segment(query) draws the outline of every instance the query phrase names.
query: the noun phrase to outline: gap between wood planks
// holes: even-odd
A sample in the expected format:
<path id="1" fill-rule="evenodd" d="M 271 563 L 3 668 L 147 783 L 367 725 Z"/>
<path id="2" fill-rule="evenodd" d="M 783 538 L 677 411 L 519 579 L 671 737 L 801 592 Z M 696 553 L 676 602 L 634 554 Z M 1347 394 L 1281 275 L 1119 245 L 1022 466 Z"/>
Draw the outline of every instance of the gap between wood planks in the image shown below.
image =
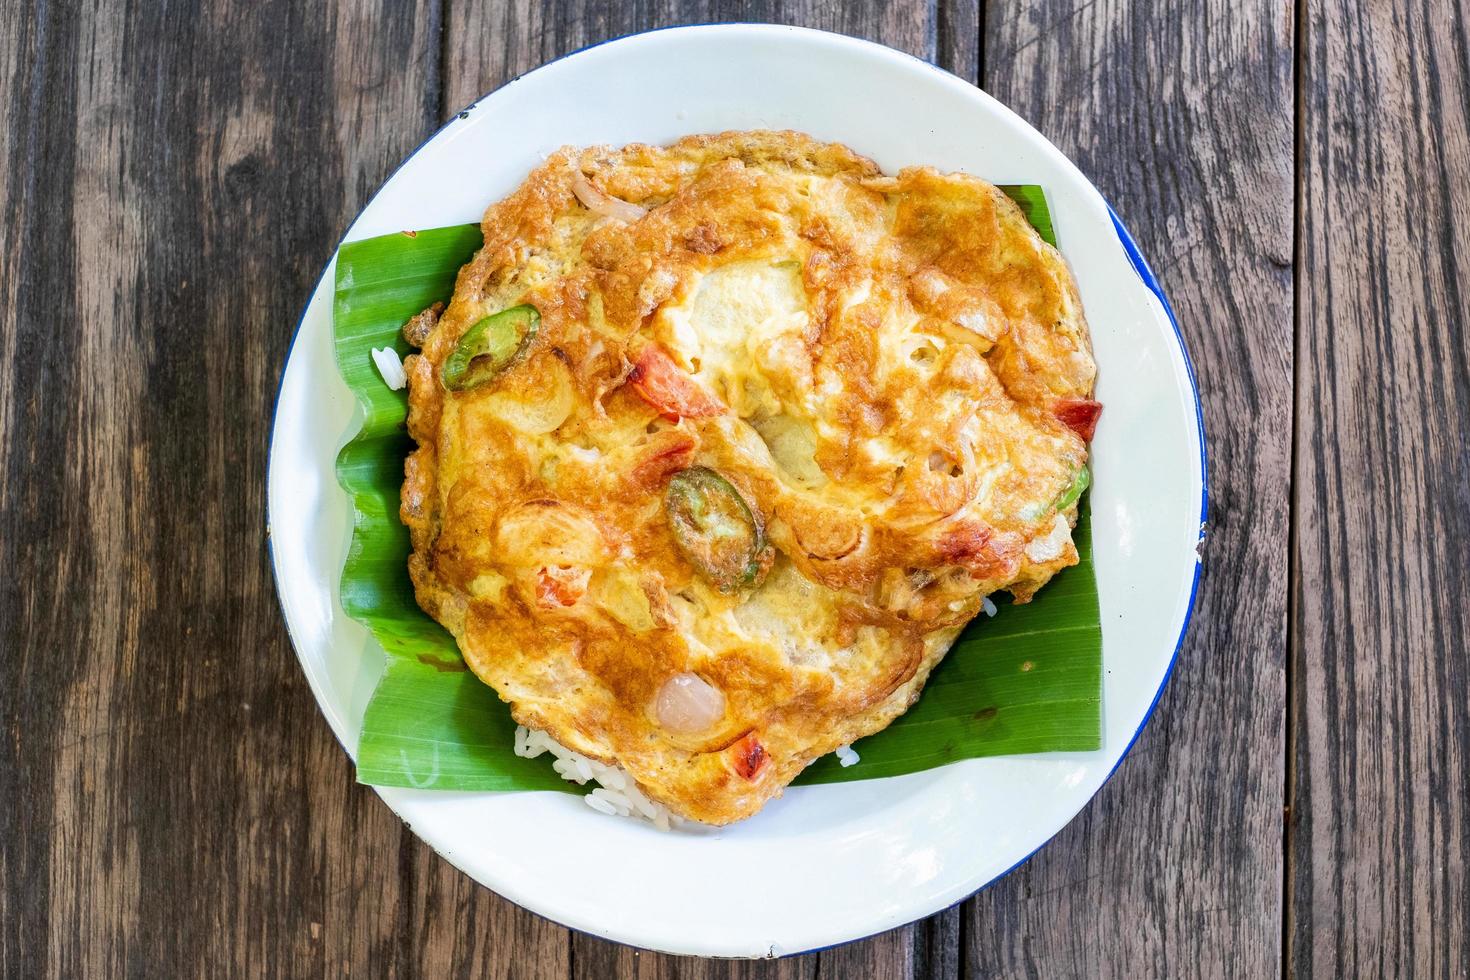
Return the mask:
<path id="1" fill-rule="evenodd" d="M 1299 446 L 1295 416 L 1296 408 L 1295 393 L 1300 385 L 1302 324 L 1301 309 L 1301 227 L 1303 212 L 1302 163 L 1305 150 L 1303 139 L 1303 84 L 1306 26 L 1306 0 L 1293 0 L 1293 157 L 1292 168 L 1293 210 L 1291 227 L 1292 239 L 1292 366 L 1291 433 L 1288 475 L 1288 531 L 1285 674 L 1283 822 L 1281 861 L 1282 888 L 1281 907 L 1281 977 L 1291 977 L 1291 952 L 1294 900 L 1293 869 L 1297 724 L 1299 711 L 1294 664 L 1298 637 L 1294 626 L 1297 609 L 1297 584 L 1300 580 L 1297 508 L 1293 505 Z"/>

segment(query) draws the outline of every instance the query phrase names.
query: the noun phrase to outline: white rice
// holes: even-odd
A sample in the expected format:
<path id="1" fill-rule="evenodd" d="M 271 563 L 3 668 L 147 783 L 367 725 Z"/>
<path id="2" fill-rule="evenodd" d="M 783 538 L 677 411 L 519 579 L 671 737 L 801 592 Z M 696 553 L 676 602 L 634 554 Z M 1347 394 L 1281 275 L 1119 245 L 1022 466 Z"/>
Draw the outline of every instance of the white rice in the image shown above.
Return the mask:
<path id="1" fill-rule="evenodd" d="M 992 617 L 996 615 L 998 610 L 996 605 L 988 595 L 982 598 L 983 610 L 987 616 Z"/>
<path id="2" fill-rule="evenodd" d="M 597 795 L 601 790 L 595 790 L 585 798 L 587 804 L 596 810 L 605 814 L 614 816 L 618 815 L 617 809 L 608 801 Z"/>
<path id="3" fill-rule="evenodd" d="M 671 812 L 667 807 L 648 798 L 621 768 L 603 764 L 566 748 L 542 731 L 534 730 L 518 725 L 514 735 L 514 754 L 520 757 L 536 758 L 549 752 L 553 755 L 552 769 L 564 779 L 582 785 L 592 781 L 598 785 L 582 798 L 588 806 L 603 814 L 645 820 L 661 831 L 696 824 Z M 861 760 L 848 744 L 836 748 L 835 754 L 843 767 L 855 765 Z"/>
<path id="4" fill-rule="evenodd" d="M 407 383 L 407 377 L 401 360 L 396 350 L 391 347 L 386 347 L 382 349 L 375 348 L 371 349 L 372 358 L 382 378 L 390 389 L 399 390 L 405 387 Z"/>
<path id="5" fill-rule="evenodd" d="M 660 804 L 647 798 L 621 768 L 605 765 L 562 746 L 546 733 L 517 726 L 514 738 L 514 751 L 518 757 L 535 758 L 549 752 L 554 756 L 552 767 L 562 778 L 580 785 L 594 782 L 598 785 L 583 798 L 588 806 L 604 814 L 646 820 L 663 832 L 689 823 Z"/>

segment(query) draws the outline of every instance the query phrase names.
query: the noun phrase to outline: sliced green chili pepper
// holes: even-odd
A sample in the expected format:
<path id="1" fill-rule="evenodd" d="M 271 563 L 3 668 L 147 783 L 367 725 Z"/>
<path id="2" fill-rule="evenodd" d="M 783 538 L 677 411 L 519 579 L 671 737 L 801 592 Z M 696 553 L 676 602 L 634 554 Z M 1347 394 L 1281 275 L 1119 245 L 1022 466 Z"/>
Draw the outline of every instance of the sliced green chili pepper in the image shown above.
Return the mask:
<path id="1" fill-rule="evenodd" d="M 1088 466 L 1084 465 L 1075 472 L 1071 484 L 1053 503 L 1053 510 L 1057 512 L 1063 511 L 1078 501 L 1083 492 L 1090 486 L 1090 471 Z"/>
<path id="2" fill-rule="evenodd" d="M 444 363 L 441 376 L 444 387 L 451 391 L 465 391 L 491 381 L 518 359 L 538 331 L 540 320 L 539 312 L 531 305 L 519 305 L 481 319 L 469 328 Z"/>
<path id="3" fill-rule="evenodd" d="M 765 547 L 763 531 L 743 497 L 723 476 L 706 467 L 693 467 L 676 473 L 670 481 L 665 496 L 666 512 L 679 549 L 686 559 L 721 592 L 731 593 L 755 582 L 761 571 L 760 559 Z"/>

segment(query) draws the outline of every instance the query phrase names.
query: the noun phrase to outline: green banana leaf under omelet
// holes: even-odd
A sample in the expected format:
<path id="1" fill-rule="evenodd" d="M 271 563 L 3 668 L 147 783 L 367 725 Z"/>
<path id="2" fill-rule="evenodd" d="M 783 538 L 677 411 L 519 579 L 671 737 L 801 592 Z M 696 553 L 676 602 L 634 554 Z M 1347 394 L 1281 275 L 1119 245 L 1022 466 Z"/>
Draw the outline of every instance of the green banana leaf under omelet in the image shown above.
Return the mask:
<path id="1" fill-rule="evenodd" d="M 507 706 L 466 668 L 452 637 L 417 607 L 407 572 L 409 537 L 398 516 L 403 460 L 413 446 L 405 431 L 407 393 L 388 389 L 369 356 L 373 347 L 395 347 L 402 356 L 410 352 L 398 333 L 406 319 L 438 300 L 449 300 L 457 271 L 482 243 L 477 224 L 389 235 L 342 245 L 337 258 L 334 309 L 335 348 L 339 370 L 362 407 L 363 427 L 338 455 L 337 478 L 353 501 L 354 530 L 341 582 L 341 602 L 348 615 L 367 627 L 386 651 L 386 666 L 367 708 L 357 750 L 358 781 L 374 785 L 461 790 L 581 790 L 554 774 L 546 757 L 525 760 L 511 751 L 515 726 Z M 830 756 L 817 761 L 795 782 L 802 784 L 877 778 L 931 769 L 960 759 L 1026 753 L 1098 749 L 1101 741 L 1101 627 L 1091 548 L 1090 517 L 1084 501 L 1075 539 L 1082 563 L 1057 575 L 1028 605 L 1001 604 L 994 618 L 982 616 L 969 626 L 930 678 L 918 703 L 888 728 L 856 744 L 861 763 L 844 769 Z M 1051 219 L 1039 186 L 1004 187 L 1045 239 L 1053 243 Z"/>

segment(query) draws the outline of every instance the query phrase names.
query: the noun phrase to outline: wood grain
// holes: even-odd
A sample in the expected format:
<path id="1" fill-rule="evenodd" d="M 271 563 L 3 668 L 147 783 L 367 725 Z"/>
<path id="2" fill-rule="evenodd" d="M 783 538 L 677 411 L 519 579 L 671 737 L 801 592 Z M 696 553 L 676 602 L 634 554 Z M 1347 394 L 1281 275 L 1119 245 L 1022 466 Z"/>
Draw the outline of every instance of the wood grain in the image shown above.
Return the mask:
<path id="1" fill-rule="evenodd" d="M 1442 978 L 1470 976 L 1470 617 L 1470 579 L 1463 554 L 1470 539 L 1470 340 L 1469 261 L 1463 248 L 1470 198 L 1470 59 L 1464 3 L 1327 1 L 1307 5 L 1301 75 L 1299 346 L 1295 473 L 1296 535 L 1292 630 L 1296 684 L 1289 968 L 1294 975 Z"/>
<path id="2" fill-rule="evenodd" d="M 1470 578 L 1461 552 L 1470 544 L 1470 307 L 1462 229 L 1470 218 L 1470 54 L 1463 0 L 1215 0 L 1146 4 L 1117 0 L 637 0 L 396 0 L 384 3 L 205 0 L 198 4 L 31 0 L 0 12 L 0 196 L 0 569 L 0 977 L 51 977 L 944 978 L 1004 976 L 1470 976 Z M 1194 626 L 1158 712 L 1116 777 L 1051 846 L 961 908 L 857 944 L 776 962 L 697 961 L 650 954 L 575 934 L 506 903 L 435 856 L 354 776 L 307 690 L 276 609 L 263 529 L 266 449 L 275 389 L 298 314 L 343 228 L 395 165 L 449 114 L 515 75 L 587 44 L 650 27 L 739 20 L 805 24 L 884 41 L 980 81 L 1059 144 L 1117 205 L 1168 289 L 1199 371 L 1211 452 L 1214 522 Z"/>
<path id="3" fill-rule="evenodd" d="M 548 61 L 596 43 L 642 31 L 685 24 L 744 22 L 769 22 L 817 28 L 874 40 L 919 55 L 974 81 L 978 55 L 977 0 L 868 0 L 834 3 L 824 0 L 746 0 L 656 0 L 650 3 L 624 4 L 602 0 L 561 0 L 555 4 L 518 0 L 489 4 L 460 0 L 447 0 L 445 48 L 445 112 L 456 111 L 501 84 Z"/>
<path id="4" fill-rule="evenodd" d="M 0 592 L 0 708 L 5 734 L 0 777 L 0 975 L 19 978 L 332 976 L 416 973 L 421 847 L 371 793 L 354 785 L 351 766 L 316 710 L 282 627 L 267 564 L 263 514 L 267 435 L 277 382 L 298 313 L 347 220 L 435 119 L 437 6 L 402 4 L 367 14 L 352 6 L 206 3 L 186 9 L 147 3 L 9 4 L 1 20 L 5 220 L 0 254 L 6 365 L 0 389 L 0 554 L 7 580 Z"/>
<path id="5" fill-rule="evenodd" d="M 1283 761 L 1292 355 L 1292 22 L 1289 4 L 1233 0 L 1157 5 L 1111 0 L 989 4 L 984 62 L 987 88 L 1056 142 L 1112 201 L 1152 261 L 1172 301 L 1199 375 L 1210 454 L 1213 524 L 1191 632 L 1158 710 L 1116 775 L 1073 823 L 1027 864 L 974 899 L 967 912 L 966 976 L 1262 977 L 1281 971 Z"/>

